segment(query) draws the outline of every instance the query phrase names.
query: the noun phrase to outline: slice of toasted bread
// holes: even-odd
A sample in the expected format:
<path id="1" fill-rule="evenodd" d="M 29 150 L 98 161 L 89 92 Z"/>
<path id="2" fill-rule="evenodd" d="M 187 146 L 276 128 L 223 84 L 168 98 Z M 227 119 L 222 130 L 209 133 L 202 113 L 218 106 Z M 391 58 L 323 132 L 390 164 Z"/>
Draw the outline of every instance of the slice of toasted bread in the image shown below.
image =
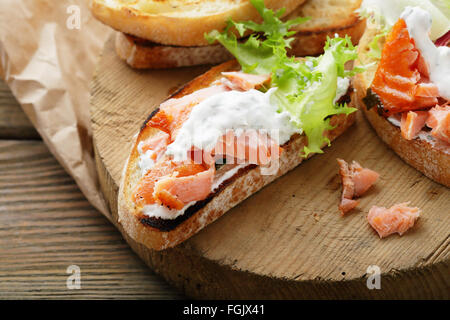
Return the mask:
<path id="1" fill-rule="evenodd" d="M 260 166 L 250 165 L 242 168 L 229 178 L 221 183 L 218 189 L 211 193 L 205 200 L 199 201 L 189 208 L 184 214 L 173 220 L 157 218 L 150 218 L 142 213 L 132 200 L 133 191 L 141 176 L 138 164 L 138 153 L 137 146 L 139 142 L 151 136 L 157 131 L 145 125 L 157 111 L 155 110 L 146 121 L 137 137 L 123 171 L 119 192 L 118 206 L 119 220 L 127 234 L 137 241 L 152 249 L 160 250 L 174 246 L 190 237 L 217 219 L 230 209 L 268 184 L 295 167 L 302 162 L 303 157 L 299 155 L 306 143 L 306 137 L 302 135 L 294 135 L 283 147 L 280 159 L 280 167 L 275 175 L 262 175 Z M 213 68 L 209 71 L 193 80 L 169 98 L 179 98 L 202 88 L 210 86 L 212 82 L 221 77 L 221 72 L 240 69 L 238 63 L 233 60 Z M 330 140 L 333 140 L 345 131 L 355 120 L 355 114 L 347 116 L 343 115 L 333 116 L 330 123 L 337 127 L 326 133 Z M 225 166 L 218 169 L 217 174 L 222 174 L 222 170 L 226 170 Z M 350 98 L 348 94 L 343 98 Z"/>
<path id="2" fill-rule="evenodd" d="M 298 7 L 288 15 L 285 19 L 292 19 L 298 17 L 311 17 L 311 19 L 294 27 L 293 30 L 297 31 L 295 38 L 291 45 L 290 54 L 297 56 L 317 55 L 322 53 L 327 37 L 334 37 L 336 33 L 341 37 L 347 35 L 351 37 L 353 44 L 357 44 L 365 29 L 365 21 L 361 19 L 355 11 L 360 7 L 362 0 L 307 0 L 304 4 Z"/>
<path id="3" fill-rule="evenodd" d="M 356 76 L 354 82 L 355 91 L 359 108 L 363 110 L 366 117 L 381 139 L 401 157 L 404 161 L 418 170 L 428 177 L 450 188 L 450 148 L 445 146 L 441 146 L 434 141 L 428 139 L 418 138 L 411 140 L 407 140 L 403 138 L 399 127 L 394 125 L 384 117 L 379 115 L 375 107 L 368 110 L 362 99 L 366 97 L 366 93 L 371 84 L 376 72 L 376 65 L 374 65 L 365 72 Z M 369 45 L 372 40 L 377 34 L 378 30 L 373 27 L 368 27 L 362 37 L 359 44 L 358 51 L 358 56 L 360 63 L 367 64 L 374 61 L 367 55 L 369 49 Z"/>
<path id="4" fill-rule="evenodd" d="M 289 53 L 295 56 L 318 55 L 322 53 L 327 37 L 333 37 L 336 33 L 340 36 L 349 35 L 352 39 L 353 43 L 357 44 L 365 28 L 364 20 L 359 19 L 355 12 L 360 5 L 362 0 L 337 1 L 325 0 L 309 0 L 295 9 L 286 19 L 291 19 L 301 16 L 310 16 L 311 20 L 294 28 L 297 32 Z M 220 45 L 198 46 L 167 46 L 118 32 L 116 39 L 116 50 L 119 57 L 132 67 L 138 69 L 154 69 L 189 66 L 204 64 L 217 64 L 228 60 L 232 57 L 225 48 Z"/>
<path id="5" fill-rule="evenodd" d="M 208 44 L 203 35 L 212 30 L 223 30 L 226 25 L 226 21 L 231 18 L 235 21 L 245 21 L 249 20 L 260 21 L 260 16 L 249 0 L 205 0 L 201 1 L 193 0 L 137 0 L 133 1 L 125 0 L 91 0 L 90 4 L 91 10 L 95 17 L 104 23 L 119 31 L 161 44 L 180 46 L 203 46 Z M 284 14 L 288 14 L 306 0 L 265 0 L 266 7 L 276 10 L 283 8 L 287 9 Z"/>
<path id="6" fill-rule="evenodd" d="M 116 35 L 115 43 L 116 51 L 119 57 L 132 67 L 138 69 L 156 69 L 180 67 L 208 64 L 216 64 L 232 59 L 231 55 L 224 47 L 219 44 L 206 46 L 186 47 L 161 45 L 145 40 L 118 32 Z"/>

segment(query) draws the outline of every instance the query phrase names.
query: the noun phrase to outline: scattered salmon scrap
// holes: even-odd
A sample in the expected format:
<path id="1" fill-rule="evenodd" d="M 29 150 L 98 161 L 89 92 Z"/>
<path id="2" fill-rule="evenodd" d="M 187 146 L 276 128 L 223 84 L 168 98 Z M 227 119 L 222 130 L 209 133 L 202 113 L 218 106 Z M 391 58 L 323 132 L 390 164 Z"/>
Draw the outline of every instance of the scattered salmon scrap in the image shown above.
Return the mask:
<path id="1" fill-rule="evenodd" d="M 398 233 L 400 236 L 413 226 L 420 214 L 420 209 L 416 207 L 408 207 L 409 202 L 397 204 L 388 209 L 381 207 L 373 206 L 370 210 L 367 217 L 369 223 L 377 232 L 380 238 L 384 238 L 391 234 Z"/>
<path id="2" fill-rule="evenodd" d="M 422 109 L 427 107 L 431 107 L 437 104 L 439 94 L 438 89 L 434 84 L 429 83 L 427 67 L 409 34 L 405 21 L 400 18 L 387 37 L 372 85 L 372 89 L 381 99 L 383 106 L 384 115 L 389 116 L 395 113 L 400 112 Z"/>
<path id="3" fill-rule="evenodd" d="M 410 111 L 402 113 L 401 122 L 401 134 L 405 139 L 410 140 L 414 139 L 424 126 L 428 118 L 428 111 Z"/>
<path id="4" fill-rule="evenodd" d="M 379 176 L 378 172 L 362 167 L 358 162 L 354 161 L 349 165 L 345 160 L 337 159 L 339 166 L 339 172 L 342 182 L 342 195 L 341 202 L 339 206 L 342 215 L 356 207 L 360 203 L 356 200 L 352 200 L 356 197 L 360 197 L 375 183 Z"/>
<path id="5" fill-rule="evenodd" d="M 428 127 L 432 128 L 431 134 L 437 138 L 442 140 L 450 144 L 450 105 L 445 105 L 443 106 L 437 106 L 429 110 L 429 117 L 426 123 Z"/>
<path id="6" fill-rule="evenodd" d="M 241 71 L 235 72 L 222 72 L 222 75 L 230 82 L 228 83 L 231 87 L 231 89 L 243 90 L 246 91 L 252 89 L 257 89 L 266 83 L 270 81 L 271 77 L 271 74 L 265 75 L 256 75 L 245 73 Z"/>

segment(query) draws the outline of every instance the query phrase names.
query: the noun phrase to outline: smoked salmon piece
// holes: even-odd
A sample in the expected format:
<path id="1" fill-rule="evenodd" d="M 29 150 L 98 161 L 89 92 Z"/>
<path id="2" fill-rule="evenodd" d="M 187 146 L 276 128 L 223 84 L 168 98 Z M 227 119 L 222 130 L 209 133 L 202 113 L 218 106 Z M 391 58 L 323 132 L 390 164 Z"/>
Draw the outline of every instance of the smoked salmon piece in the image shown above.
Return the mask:
<path id="1" fill-rule="evenodd" d="M 446 142 L 450 144 L 450 105 L 445 105 L 443 106 L 436 106 L 429 110 L 429 117 L 426 123 L 428 127 L 432 128 L 431 134 L 437 138 Z"/>
<path id="2" fill-rule="evenodd" d="M 271 77 L 271 74 L 263 75 L 256 75 L 245 73 L 241 71 L 237 71 L 233 72 L 222 72 L 222 74 L 229 82 L 225 83 L 233 89 L 246 91 L 252 89 L 257 89 L 266 83 L 270 81 Z"/>
<path id="3" fill-rule="evenodd" d="M 415 222 L 419 217 L 420 213 L 420 209 L 416 207 L 408 207 L 409 202 L 397 204 L 388 209 L 384 207 L 373 206 L 370 210 L 367 217 L 369 223 L 377 232 L 380 238 L 386 237 L 394 233 L 398 233 L 400 236 L 413 226 Z"/>
<path id="4" fill-rule="evenodd" d="M 230 90 L 227 86 L 220 84 L 198 90 L 192 93 L 179 98 L 173 98 L 166 101 L 161 104 L 157 113 L 148 121 L 147 126 L 159 129 L 170 135 L 172 142 L 176 136 L 176 132 L 188 118 L 194 106 L 213 95 Z"/>
<path id="5" fill-rule="evenodd" d="M 197 190 L 191 189 L 190 191 L 196 194 L 197 200 L 204 199 L 204 193 L 200 191 L 209 188 L 208 193 L 211 191 L 212 179 L 210 184 L 207 179 L 201 179 L 205 176 L 198 174 L 209 170 L 208 176 L 214 176 L 214 165 L 209 169 L 202 164 L 197 164 L 190 159 L 184 162 L 174 162 L 169 159 L 161 159 L 142 177 L 136 188 L 134 195 L 134 200 L 137 205 L 145 205 L 159 203 L 165 205 L 170 208 L 179 208 L 182 201 L 185 204 L 186 197 L 182 193 L 178 200 L 177 193 L 180 193 L 183 184 L 191 188 L 198 188 Z M 162 192 L 162 186 L 168 186 L 167 192 Z M 167 180 L 164 184 L 158 184 L 159 182 Z M 202 183 L 208 183 L 208 185 L 202 185 Z M 188 177 L 192 177 L 189 179 L 184 179 Z M 181 202 L 173 201 L 175 199 Z"/>
<path id="6" fill-rule="evenodd" d="M 133 198 L 135 203 L 138 205 L 144 205 L 157 203 L 154 197 L 153 198 L 154 187 L 157 180 L 161 177 L 166 176 L 172 173 L 176 165 L 171 161 L 159 161 L 142 177 L 137 186 L 134 192 Z"/>
<path id="7" fill-rule="evenodd" d="M 389 116 L 395 113 L 416 110 L 436 105 L 438 101 L 438 88 L 433 84 L 427 83 L 428 69 L 426 65 L 409 34 L 405 21 L 400 18 L 397 23 L 393 26 L 392 31 L 387 35 L 386 40 L 372 85 L 372 89 L 379 97 L 383 105 L 384 116 Z"/>
<path id="8" fill-rule="evenodd" d="M 410 140 L 414 139 L 424 126 L 428 118 L 428 111 L 410 111 L 402 113 L 401 122 L 401 134 L 405 139 Z"/>
<path id="9" fill-rule="evenodd" d="M 171 193 L 163 189 L 159 189 L 157 194 L 157 198 L 158 198 L 160 204 L 164 204 L 167 208 L 175 210 L 181 210 L 186 205 L 174 195 Z"/>
<path id="10" fill-rule="evenodd" d="M 212 152 L 213 157 L 218 160 L 222 159 L 226 159 L 226 163 L 236 163 L 240 164 L 245 163 L 262 165 L 266 165 L 280 156 L 282 149 L 276 142 L 267 135 L 256 130 L 248 130 L 241 133 L 237 137 L 233 130 L 228 130 L 227 133 L 220 138 Z"/>
<path id="11" fill-rule="evenodd" d="M 148 139 L 143 141 L 139 144 L 139 148 L 141 153 L 145 153 L 148 151 L 152 151 L 151 156 L 151 160 L 155 161 L 164 153 L 170 141 L 170 136 L 166 133 L 162 131 L 160 131 L 155 135 Z"/>
<path id="12" fill-rule="evenodd" d="M 339 173 L 341 177 L 342 185 L 342 193 L 341 202 L 338 206 L 342 216 L 343 215 L 357 206 L 359 202 L 353 199 L 361 196 L 375 183 L 379 176 L 379 174 L 372 170 L 362 167 L 358 162 L 354 161 L 349 165 L 345 160 L 337 159 L 339 166 Z"/>
<path id="13" fill-rule="evenodd" d="M 180 210 L 187 204 L 190 202 L 205 199 L 211 191 L 215 170 L 213 165 L 209 170 L 199 172 L 195 174 L 179 177 L 175 174 L 160 180 L 155 184 L 154 195 L 155 199 L 162 204 L 170 208 Z"/>

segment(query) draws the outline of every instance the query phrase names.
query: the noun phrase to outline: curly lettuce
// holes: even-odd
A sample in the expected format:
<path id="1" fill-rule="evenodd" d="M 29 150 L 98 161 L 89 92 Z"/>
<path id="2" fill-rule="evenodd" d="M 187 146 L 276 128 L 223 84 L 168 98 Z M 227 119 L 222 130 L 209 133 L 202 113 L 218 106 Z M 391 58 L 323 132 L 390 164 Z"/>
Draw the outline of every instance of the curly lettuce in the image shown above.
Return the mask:
<path id="1" fill-rule="evenodd" d="M 357 59 L 356 51 L 351 42 L 349 37 L 328 39 L 325 48 L 325 53 L 317 58 L 308 58 L 313 67 L 310 72 L 312 80 L 304 87 L 296 92 L 287 92 L 281 89 L 276 96 L 285 96 L 287 100 L 280 104 L 281 108 L 287 111 L 292 115 L 291 119 L 300 129 L 301 127 L 308 138 L 308 144 L 304 149 L 305 156 L 311 153 L 322 153 L 321 148 L 325 143 L 329 145 L 330 141 L 323 133 L 334 128 L 330 124 L 330 116 L 340 114 L 349 114 L 357 110 L 345 105 L 337 105 L 333 103 L 336 94 L 338 77 L 344 78 L 352 76 L 356 73 L 362 71 L 360 67 L 349 70 L 345 70 L 344 66 L 346 62 Z M 285 99 L 279 99 L 281 102 Z"/>
<path id="2" fill-rule="evenodd" d="M 304 149 L 304 157 L 312 153 L 323 153 L 321 146 L 331 143 L 324 133 L 333 128 L 330 124 L 330 116 L 338 114 L 349 114 L 357 110 L 346 105 L 337 105 L 333 102 L 336 95 L 338 77 L 349 77 L 364 70 L 360 67 L 346 71 L 344 67 L 346 62 L 357 59 L 356 49 L 348 37 L 344 38 L 337 37 L 327 40 L 324 54 L 318 57 L 309 57 L 302 59 L 288 56 L 287 51 L 293 40 L 294 31 L 290 31 L 292 26 L 308 20 L 308 18 L 302 17 L 283 22 L 280 18 L 285 10 L 273 11 L 265 7 L 263 0 L 250 0 L 263 19 L 263 23 L 228 21 L 227 28 L 221 33 L 215 30 L 204 36 L 212 43 L 218 41 L 234 56 L 240 64 L 244 72 L 256 74 L 272 74 L 270 87 L 277 88 L 271 97 L 281 112 L 286 111 L 290 114 L 291 122 L 308 137 L 308 144 Z M 238 41 L 234 31 L 242 36 L 249 30 L 253 32 L 245 42 Z"/>

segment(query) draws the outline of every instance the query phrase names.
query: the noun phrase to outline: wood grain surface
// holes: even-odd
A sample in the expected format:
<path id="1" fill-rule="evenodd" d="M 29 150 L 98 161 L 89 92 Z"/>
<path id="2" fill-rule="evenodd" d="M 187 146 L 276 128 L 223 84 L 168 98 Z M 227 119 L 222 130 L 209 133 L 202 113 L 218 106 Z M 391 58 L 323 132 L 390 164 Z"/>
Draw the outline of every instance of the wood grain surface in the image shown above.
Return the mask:
<path id="1" fill-rule="evenodd" d="M 360 113 L 357 123 L 327 149 L 324 155 L 315 156 L 228 212 L 225 216 L 176 248 L 158 252 L 150 250 L 124 236 L 133 248 L 150 267 L 180 288 L 189 296 L 201 298 L 449 298 L 450 223 L 448 216 L 450 209 L 450 190 L 430 180 L 406 164 L 384 145 L 370 128 Z M 91 109 L 97 164 L 103 190 L 110 203 L 113 217 L 117 219 L 117 183 L 133 137 L 148 114 L 174 89 L 205 70 L 205 68 L 189 68 L 161 71 L 134 71 L 121 62 L 114 53 L 112 41 L 108 41 L 93 82 Z M 344 218 L 339 215 L 337 208 L 341 193 L 336 161 L 337 157 L 356 161 L 382 174 L 376 186 L 362 198 L 360 207 Z M 367 223 L 366 216 L 371 205 L 389 206 L 406 200 L 421 208 L 423 213 L 415 227 L 401 238 L 397 234 L 381 241 Z M 369 290 L 366 285 L 367 267 L 377 265 L 382 271 L 382 290 Z"/>
<path id="2" fill-rule="evenodd" d="M 40 140 L 19 140 L 39 137 L 5 84 L 0 81 L 0 299 L 180 299 L 184 296 L 151 271 L 132 251 L 113 225 L 87 202 L 72 179 L 57 162 Z M 70 265 L 78 265 L 81 271 L 81 290 L 69 290 L 65 284 L 69 274 L 65 272 Z"/>
<path id="3" fill-rule="evenodd" d="M 40 139 L 39 135 L 25 114 L 5 83 L 0 79 L 0 139 Z"/>

